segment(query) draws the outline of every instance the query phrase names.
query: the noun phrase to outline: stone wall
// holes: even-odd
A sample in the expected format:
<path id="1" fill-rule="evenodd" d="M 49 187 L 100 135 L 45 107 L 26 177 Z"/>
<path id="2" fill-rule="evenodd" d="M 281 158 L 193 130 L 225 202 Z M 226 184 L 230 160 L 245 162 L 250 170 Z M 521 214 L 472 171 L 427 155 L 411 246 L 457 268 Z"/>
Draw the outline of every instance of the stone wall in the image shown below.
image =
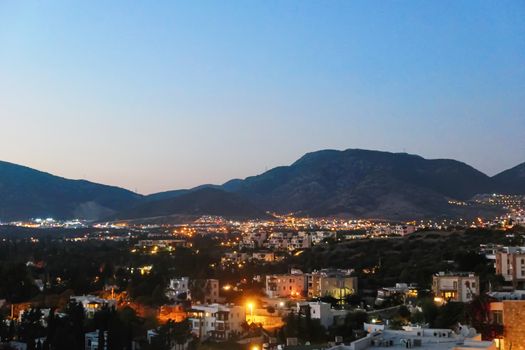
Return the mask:
<path id="1" fill-rule="evenodd" d="M 509 349 L 516 350 L 525 350 L 525 300 L 517 300 L 515 301 L 503 301 L 503 317 L 505 346 L 505 350 Z"/>

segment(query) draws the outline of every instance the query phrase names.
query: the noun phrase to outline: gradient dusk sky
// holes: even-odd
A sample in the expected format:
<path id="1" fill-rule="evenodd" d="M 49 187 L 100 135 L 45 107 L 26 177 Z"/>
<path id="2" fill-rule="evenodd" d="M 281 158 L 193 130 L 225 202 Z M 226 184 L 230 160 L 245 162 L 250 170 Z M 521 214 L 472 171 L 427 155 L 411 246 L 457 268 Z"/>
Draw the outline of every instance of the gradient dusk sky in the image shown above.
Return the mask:
<path id="1" fill-rule="evenodd" d="M 307 152 L 323 149 L 361 148 L 414 153 L 429 158 L 455 158 L 491 175 L 525 161 L 525 0 L 516 1 L 208 1 L 13 1 L 0 1 L 0 159 L 71 178 L 80 178 L 125 187 L 143 193 L 182 188 L 254 175 L 275 166 L 289 164 Z"/>

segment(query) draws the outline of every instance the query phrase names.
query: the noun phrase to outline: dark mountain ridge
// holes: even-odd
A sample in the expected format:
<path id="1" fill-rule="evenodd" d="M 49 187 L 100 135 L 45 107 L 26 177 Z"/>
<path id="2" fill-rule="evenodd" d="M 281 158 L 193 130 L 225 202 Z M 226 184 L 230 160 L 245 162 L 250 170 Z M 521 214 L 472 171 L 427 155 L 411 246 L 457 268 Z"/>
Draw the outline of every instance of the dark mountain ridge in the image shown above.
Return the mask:
<path id="1" fill-rule="evenodd" d="M 507 194 L 525 194 L 525 162 L 512 168 L 502 172 L 496 175 L 492 178 L 494 182 L 494 192 L 502 193 Z"/>
<path id="2" fill-rule="evenodd" d="M 248 198 L 260 207 L 279 212 L 296 212 L 307 215 L 328 215 L 347 214 L 359 216 L 367 216 L 397 217 L 403 211 L 416 217 L 439 214 L 446 214 L 448 210 L 448 198 L 463 200 L 484 192 L 491 187 L 491 178 L 464 163 L 448 159 L 429 160 L 410 154 L 349 149 L 344 151 L 324 150 L 307 154 L 289 166 L 277 167 L 257 176 L 225 183 L 223 188 Z"/>
<path id="3" fill-rule="evenodd" d="M 175 195 L 175 197 L 143 202 L 127 210 L 122 211 L 111 218 L 111 220 L 121 220 L 143 218 L 163 217 L 173 215 L 189 215 L 193 216 L 212 215 L 241 219 L 256 218 L 269 218 L 267 214 L 247 200 L 233 193 L 219 189 L 206 187 Z"/>
<path id="4" fill-rule="evenodd" d="M 118 187 L 103 185 L 83 180 L 71 180 L 56 176 L 27 167 L 0 161 L 0 220 L 15 220 L 40 217 L 44 218 L 51 217 L 59 219 L 74 218 L 97 219 L 121 210 L 137 202 L 142 196 Z"/>
<path id="5" fill-rule="evenodd" d="M 70 180 L 26 167 L 6 162 L 0 162 L 0 220 L 9 221 L 34 217 L 74 218 L 97 219 L 111 217 L 119 218 L 146 217 L 178 214 L 201 215 L 207 214 L 241 218 L 260 217 L 267 211 L 313 216 L 328 216 L 345 215 L 355 217 L 404 219 L 445 216 L 477 215 L 479 212 L 465 213 L 464 209 L 450 204 L 450 200 L 466 200 L 480 193 L 490 193 L 525 194 L 525 163 L 490 177 L 464 163 L 448 159 L 426 159 L 416 155 L 356 149 L 342 150 L 324 150 L 308 153 L 290 165 L 277 167 L 258 175 L 229 181 L 221 185 L 203 185 L 190 189 L 169 191 L 143 196 L 121 188 L 98 184 L 83 180 Z"/>

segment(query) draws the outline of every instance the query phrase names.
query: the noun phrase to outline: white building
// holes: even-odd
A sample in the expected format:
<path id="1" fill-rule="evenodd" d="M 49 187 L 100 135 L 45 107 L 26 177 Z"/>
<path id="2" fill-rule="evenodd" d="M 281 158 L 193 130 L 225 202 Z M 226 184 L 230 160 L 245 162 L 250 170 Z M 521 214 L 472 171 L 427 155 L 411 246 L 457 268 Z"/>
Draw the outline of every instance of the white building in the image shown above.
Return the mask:
<path id="1" fill-rule="evenodd" d="M 446 302 L 450 301 L 465 302 L 469 302 L 473 300 L 474 296 L 479 295 L 479 277 L 471 272 L 454 272 L 450 273 L 440 272 L 433 276 L 432 289 L 436 302 Z"/>
<path id="2" fill-rule="evenodd" d="M 202 340 L 210 339 L 219 340 L 224 340 L 228 339 L 233 335 L 242 333 L 242 326 L 246 321 L 246 312 L 245 308 L 241 306 L 214 304 L 208 305 L 194 305 L 190 311 L 188 319 L 191 325 L 192 333 Z"/>
<path id="3" fill-rule="evenodd" d="M 269 235 L 268 239 L 264 244 L 265 247 L 271 250 L 288 250 L 290 237 L 291 237 L 291 233 L 279 232 L 274 232 Z"/>
<path id="4" fill-rule="evenodd" d="M 417 298 L 418 294 L 418 288 L 416 285 L 404 283 L 396 283 L 394 287 L 385 287 L 378 289 L 377 294 L 376 304 L 380 304 L 389 298 L 395 296 L 399 296 L 405 299 L 410 298 Z"/>
<path id="5" fill-rule="evenodd" d="M 397 235 L 404 236 L 414 233 L 416 230 L 416 226 L 414 225 L 410 225 L 406 224 L 408 225 L 397 225 L 393 227 L 392 233 Z"/>
<path id="6" fill-rule="evenodd" d="M 337 318 L 344 318 L 348 312 L 347 310 L 339 310 L 333 309 L 329 303 L 317 301 L 318 302 L 305 302 L 297 303 L 297 310 L 298 314 L 303 314 L 306 312 L 310 312 L 310 318 L 314 320 L 319 320 L 321 324 L 326 328 L 331 327 L 335 323 Z"/>
<path id="7" fill-rule="evenodd" d="M 321 243 L 327 239 L 331 238 L 335 238 L 336 234 L 335 231 L 317 231 L 313 233 L 312 232 L 311 239 L 312 245 L 316 245 Z"/>
<path id="8" fill-rule="evenodd" d="M 472 330 L 466 329 L 461 334 L 457 334 L 449 329 L 428 329 L 405 327 L 405 330 L 385 330 L 375 329 L 365 337 L 355 341 L 348 345 L 339 345 L 331 348 L 328 350 L 383 350 L 386 348 L 394 350 L 398 350 L 410 348 L 415 348 L 423 350 L 496 350 L 497 348 L 494 342 L 490 341 L 481 341 L 479 335 L 473 334 Z"/>
<path id="9" fill-rule="evenodd" d="M 310 235 L 306 232 L 298 232 L 297 234 L 293 235 L 292 236 L 289 241 L 288 248 L 291 251 L 295 250 L 302 249 L 310 248 L 312 243 L 311 244 L 311 239 Z"/>
<path id="10" fill-rule="evenodd" d="M 70 300 L 77 303 L 81 303 L 84 309 L 85 313 L 88 318 L 93 318 L 94 314 L 105 306 L 111 308 L 116 306 L 116 300 L 112 300 L 100 298 L 92 295 L 84 295 L 82 296 L 70 296 Z"/>

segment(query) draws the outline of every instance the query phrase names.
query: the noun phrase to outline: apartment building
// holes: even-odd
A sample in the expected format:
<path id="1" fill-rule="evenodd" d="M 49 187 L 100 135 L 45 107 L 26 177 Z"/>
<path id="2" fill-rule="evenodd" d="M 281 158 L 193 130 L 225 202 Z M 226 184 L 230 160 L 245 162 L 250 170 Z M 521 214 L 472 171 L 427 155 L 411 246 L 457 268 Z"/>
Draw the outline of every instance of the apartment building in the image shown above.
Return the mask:
<path id="1" fill-rule="evenodd" d="M 342 300 L 348 295 L 356 293 L 358 288 L 358 284 L 357 277 L 351 276 L 352 270 L 331 269 L 324 269 L 319 271 L 313 271 L 312 273 L 306 274 L 307 280 L 307 293 L 310 298 L 329 296 Z"/>
<path id="2" fill-rule="evenodd" d="M 244 307 L 232 305 L 211 304 L 209 305 L 194 305 L 189 312 L 188 320 L 193 334 L 203 340 L 209 339 L 218 340 L 227 340 L 233 335 L 242 333 L 242 325 L 246 320 L 246 311 Z"/>
<path id="3" fill-rule="evenodd" d="M 306 274 L 299 270 L 293 270 L 288 274 L 270 275 L 266 276 L 266 293 L 270 298 L 307 296 L 311 298 L 329 296 L 342 300 L 349 295 L 357 292 L 357 277 L 351 276 L 351 270 L 329 269 L 325 269 Z"/>
<path id="4" fill-rule="evenodd" d="M 496 274 L 501 275 L 505 281 L 512 283 L 515 288 L 521 288 L 525 287 L 525 247 L 505 247 L 495 253 L 496 260 L 495 263 Z"/>
<path id="5" fill-rule="evenodd" d="M 273 298 L 280 297 L 295 297 L 302 296 L 306 295 L 307 288 L 306 287 L 306 280 L 307 276 L 300 271 L 296 270 L 292 270 L 292 272 L 288 274 L 284 274 L 266 275 L 266 293 L 269 297 Z"/>

